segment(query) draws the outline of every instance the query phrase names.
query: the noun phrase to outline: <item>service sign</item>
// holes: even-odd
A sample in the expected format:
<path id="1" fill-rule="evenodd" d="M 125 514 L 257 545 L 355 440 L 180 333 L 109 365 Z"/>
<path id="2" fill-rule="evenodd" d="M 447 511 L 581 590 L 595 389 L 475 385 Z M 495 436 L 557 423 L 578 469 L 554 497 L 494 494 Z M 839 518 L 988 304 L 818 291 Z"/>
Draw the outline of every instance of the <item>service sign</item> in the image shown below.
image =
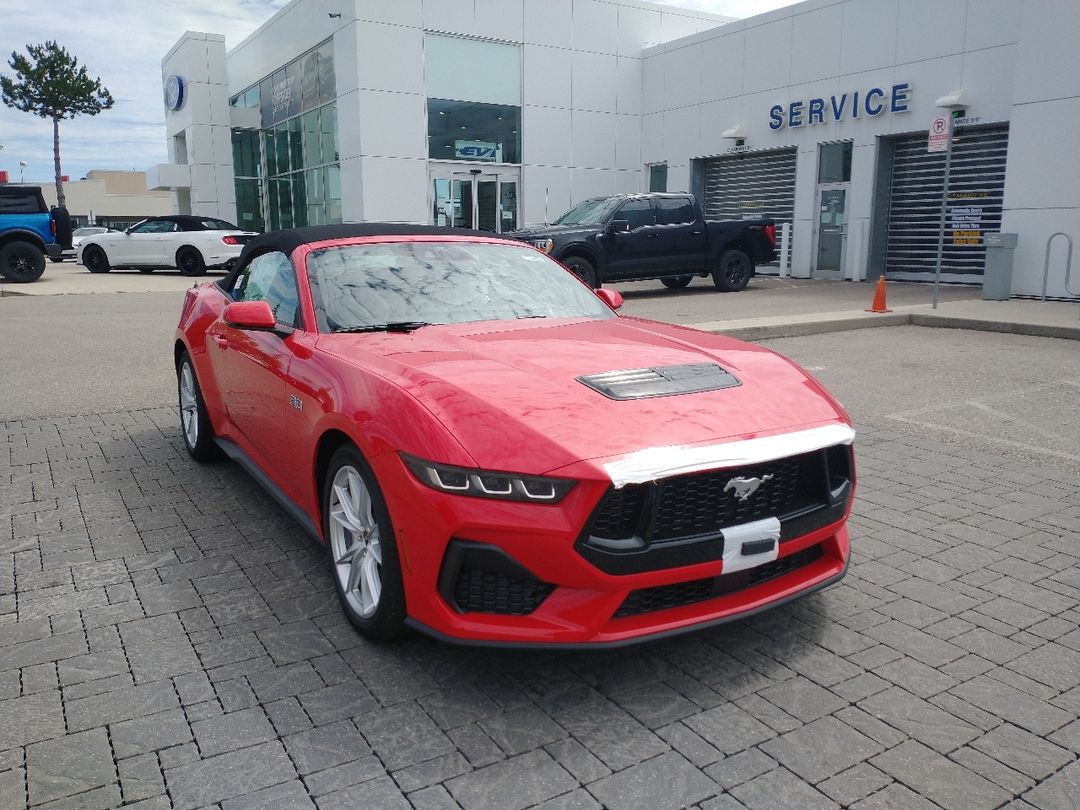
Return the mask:
<path id="1" fill-rule="evenodd" d="M 501 162 L 502 150 L 498 144 L 491 142 L 485 142 L 466 140 L 455 140 L 455 159 L 462 160 Z"/>

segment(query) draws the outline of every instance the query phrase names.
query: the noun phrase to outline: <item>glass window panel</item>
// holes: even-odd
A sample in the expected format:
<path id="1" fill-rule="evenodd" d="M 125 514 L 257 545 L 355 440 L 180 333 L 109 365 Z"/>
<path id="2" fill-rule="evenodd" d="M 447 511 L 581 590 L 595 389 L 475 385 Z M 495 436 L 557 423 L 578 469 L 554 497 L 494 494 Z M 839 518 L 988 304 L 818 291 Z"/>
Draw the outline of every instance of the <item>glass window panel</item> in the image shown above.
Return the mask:
<path id="1" fill-rule="evenodd" d="M 340 170 L 337 165 L 326 166 L 325 188 L 326 198 L 329 203 L 336 203 L 340 204 L 341 198 Z"/>
<path id="2" fill-rule="evenodd" d="M 284 108 L 278 120 L 282 120 L 297 115 L 301 112 L 301 69 L 300 60 L 295 60 L 286 67 L 286 71 Z"/>
<path id="3" fill-rule="evenodd" d="M 281 226 L 281 222 L 279 206 L 279 202 L 276 179 L 269 180 L 267 198 L 269 218 L 268 218 L 270 230 L 278 230 Z"/>
<path id="4" fill-rule="evenodd" d="M 521 105 L 521 54 L 519 46 L 449 36 L 427 35 L 425 39 L 425 62 L 427 95 L 432 98 L 453 99 L 509 105 Z"/>
<path id="5" fill-rule="evenodd" d="M 336 105 L 327 105 L 320 109 L 320 122 L 322 146 L 322 162 L 327 163 L 338 161 L 336 130 Z"/>
<path id="6" fill-rule="evenodd" d="M 264 153 L 266 157 L 266 169 L 268 177 L 278 174 L 277 165 L 277 152 L 275 140 L 275 133 L 272 129 L 263 132 L 264 148 Z"/>
<path id="7" fill-rule="evenodd" d="M 333 47 L 332 39 L 319 46 L 317 52 L 318 56 L 317 60 L 319 73 L 319 97 L 322 104 L 336 100 L 336 86 Z"/>
<path id="8" fill-rule="evenodd" d="M 303 138 L 304 166 L 317 166 L 323 163 L 321 155 L 321 137 L 319 119 L 319 110 L 313 110 L 304 114 L 303 119 Z"/>
<path id="9" fill-rule="evenodd" d="M 294 227 L 301 227 L 311 223 L 307 223 L 307 203 L 305 189 L 305 181 L 302 173 L 296 173 L 291 175 L 292 187 L 292 207 Z"/>
<path id="10" fill-rule="evenodd" d="M 852 152 L 852 142 L 835 142 L 833 143 L 823 143 L 819 145 L 819 162 L 818 183 L 846 182 L 850 181 Z"/>
<path id="11" fill-rule="evenodd" d="M 428 99 L 428 131 L 429 158 L 440 160 L 460 160 L 502 163 L 521 163 L 520 107 L 436 99 Z"/>
<path id="12" fill-rule="evenodd" d="M 312 169 L 305 172 L 304 177 L 307 200 L 309 204 L 317 203 L 322 204 L 325 198 L 324 192 L 323 171 L 320 169 Z"/>
<path id="13" fill-rule="evenodd" d="M 298 116 L 288 122 L 289 139 L 290 143 L 291 165 L 294 170 L 305 167 L 302 136 L 302 118 Z"/>
<path id="14" fill-rule="evenodd" d="M 319 80 L 317 51 L 311 51 L 300 59 L 301 70 L 301 109 L 305 111 L 310 110 L 318 106 L 319 102 L 319 91 L 318 84 Z"/>
<path id="15" fill-rule="evenodd" d="M 280 224 L 280 228 L 290 228 L 294 226 L 293 221 L 291 184 L 288 176 L 275 179 L 273 182 L 277 187 L 278 209 Z"/>
<path id="16" fill-rule="evenodd" d="M 271 127 L 274 122 L 272 114 L 273 110 L 273 94 L 272 90 L 273 82 L 269 77 L 262 80 L 259 85 L 259 91 L 261 114 L 261 128 L 265 130 Z"/>
<path id="17" fill-rule="evenodd" d="M 275 127 L 275 146 L 277 154 L 277 173 L 287 173 L 290 169 L 290 152 L 288 128 L 288 124 L 283 124 Z"/>

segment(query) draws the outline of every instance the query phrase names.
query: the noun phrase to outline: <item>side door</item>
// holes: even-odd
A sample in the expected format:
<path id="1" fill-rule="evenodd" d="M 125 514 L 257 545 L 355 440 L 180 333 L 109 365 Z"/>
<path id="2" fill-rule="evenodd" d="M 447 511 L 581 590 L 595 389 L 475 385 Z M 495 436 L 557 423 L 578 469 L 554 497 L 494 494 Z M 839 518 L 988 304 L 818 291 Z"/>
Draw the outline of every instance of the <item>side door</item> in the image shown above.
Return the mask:
<path id="1" fill-rule="evenodd" d="M 700 273 L 705 267 L 707 248 L 707 236 L 704 222 L 698 219 L 692 199 L 688 197 L 658 197 L 653 200 L 660 242 L 661 262 L 659 272 L 669 272 L 675 270 Z"/>
<path id="2" fill-rule="evenodd" d="M 164 251 L 165 236 L 177 228 L 176 224 L 167 220 L 149 220 L 136 225 L 114 239 L 110 240 L 107 249 L 110 262 L 114 265 L 154 265 L 159 264 Z"/>
<path id="3" fill-rule="evenodd" d="M 242 448 L 265 472 L 281 484 L 280 466 L 288 463 L 282 426 L 288 405 L 286 391 L 289 368 L 293 355 L 293 332 L 301 323 L 296 275 L 291 260 L 283 252 L 271 251 L 254 257 L 240 270 L 227 294 L 235 301 L 268 301 L 284 334 L 239 329 L 228 324 L 222 315 L 209 329 L 208 354 L 234 434 Z"/>
<path id="4" fill-rule="evenodd" d="M 659 238 L 653 209 L 649 198 L 632 198 L 623 203 L 609 221 L 621 220 L 627 222 L 627 230 L 603 236 L 607 243 L 609 261 L 603 280 L 631 279 L 638 277 L 647 277 L 660 262 Z"/>

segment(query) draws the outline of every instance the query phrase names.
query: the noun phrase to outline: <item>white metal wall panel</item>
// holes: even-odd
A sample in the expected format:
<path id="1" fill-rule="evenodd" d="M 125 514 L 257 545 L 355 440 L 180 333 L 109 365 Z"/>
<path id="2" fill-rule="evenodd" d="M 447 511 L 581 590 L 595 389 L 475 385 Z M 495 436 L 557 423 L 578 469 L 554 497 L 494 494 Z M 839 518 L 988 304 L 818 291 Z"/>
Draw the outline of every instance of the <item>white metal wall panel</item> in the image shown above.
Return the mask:
<path id="1" fill-rule="evenodd" d="M 979 282 L 985 263 L 984 233 L 1000 231 L 1008 138 L 1008 125 L 959 129 L 954 138 L 942 264 L 942 280 L 958 282 Z M 940 232 L 940 217 L 945 158 L 943 153 L 928 153 L 926 132 L 895 138 L 890 193 L 885 265 L 887 277 L 903 280 L 927 280 L 934 275 Z"/>

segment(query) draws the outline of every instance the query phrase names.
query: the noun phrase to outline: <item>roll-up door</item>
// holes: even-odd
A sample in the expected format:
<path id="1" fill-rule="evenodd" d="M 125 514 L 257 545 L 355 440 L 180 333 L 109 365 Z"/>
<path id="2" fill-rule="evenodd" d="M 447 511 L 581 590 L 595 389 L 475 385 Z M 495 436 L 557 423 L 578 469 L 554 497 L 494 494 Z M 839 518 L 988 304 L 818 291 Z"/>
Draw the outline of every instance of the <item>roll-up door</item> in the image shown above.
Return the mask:
<path id="1" fill-rule="evenodd" d="M 979 282 L 986 262 L 983 234 L 1000 230 L 1008 138 L 1007 124 L 988 127 L 958 129 L 954 136 L 942 263 L 942 281 Z M 894 139 L 885 265 L 889 278 L 905 280 L 930 280 L 934 275 L 940 230 L 941 199 L 945 160 L 944 153 L 928 153 L 926 132 Z"/>
<path id="2" fill-rule="evenodd" d="M 730 220 L 772 218 L 779 225 L 793 222 L 795 193 L 796 148 L 751 152 L 712 158 L 705 161 L 704 212 L 707 220 Z"/>

